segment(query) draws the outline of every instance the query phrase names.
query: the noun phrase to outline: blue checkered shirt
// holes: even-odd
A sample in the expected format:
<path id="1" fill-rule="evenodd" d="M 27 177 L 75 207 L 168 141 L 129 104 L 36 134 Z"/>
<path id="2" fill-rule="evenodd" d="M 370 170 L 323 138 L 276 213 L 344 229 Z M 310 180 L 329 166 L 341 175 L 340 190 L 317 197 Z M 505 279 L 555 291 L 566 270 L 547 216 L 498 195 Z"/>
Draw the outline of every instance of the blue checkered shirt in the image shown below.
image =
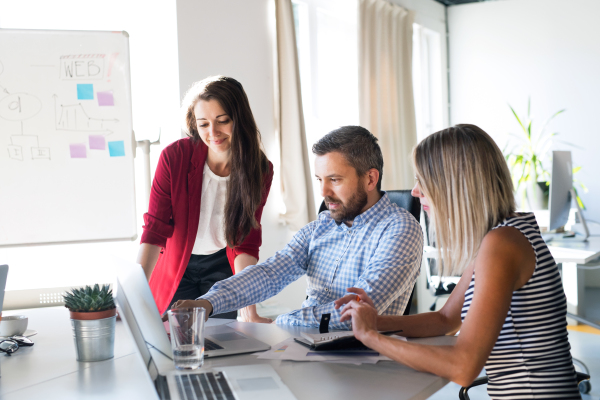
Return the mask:
<path id="1" fill-rule="evenodd" d="M 307 298 L 300 309 L 278 316 L 275 323 L 282 324 L 318 327 L 323 313 L 331 313 L 330 328 L 351 329 L 350 321 L 340 323 L 340 310 L 335 310 L 333 301 L 347 294 L 346 288 L 357 287 L 364 289 L 372 299 L 380 315 L 402 315 L 411 293 L 420 269 L 423 247 L 423 236 L 421 226 L 410 213 L 390 202 L 386 193 L 376 204 L 355 218 L 352 227 L 336 223 L 328 211 L 321 212 L 316 220 L 303 227 L 283 249 L 267 260 L 254 266 L 250 266 L 234 276 L 216 283 L 208 293 L 198 298 L 209 300 L 213 307 L 213 314 L 236 310 L 265 300 L 275 295 L 303 275 L 307 276 Z"/>

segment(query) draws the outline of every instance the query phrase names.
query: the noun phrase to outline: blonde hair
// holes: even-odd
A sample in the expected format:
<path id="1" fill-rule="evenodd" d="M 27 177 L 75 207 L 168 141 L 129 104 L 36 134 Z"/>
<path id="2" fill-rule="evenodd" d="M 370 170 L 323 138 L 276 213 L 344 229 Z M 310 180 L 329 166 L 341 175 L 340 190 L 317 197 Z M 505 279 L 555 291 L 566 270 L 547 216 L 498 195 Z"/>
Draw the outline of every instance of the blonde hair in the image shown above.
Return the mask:
<path id="1" fill-rule="evenodd" d="M 460 124 L 432 134 L 418 144 L 413 151 L 413 161 L 420 190 L 430 203 L 432 228 L 430 234 L 431 241 L 436 243 L 442 264 L 441 271 L 443 275 L 459 275 L 476 256 L 485 235 L 500 222 L 515 212 L 515 203 L 511 175 L 502 153 L 491 137 L 476 125 Z"/>

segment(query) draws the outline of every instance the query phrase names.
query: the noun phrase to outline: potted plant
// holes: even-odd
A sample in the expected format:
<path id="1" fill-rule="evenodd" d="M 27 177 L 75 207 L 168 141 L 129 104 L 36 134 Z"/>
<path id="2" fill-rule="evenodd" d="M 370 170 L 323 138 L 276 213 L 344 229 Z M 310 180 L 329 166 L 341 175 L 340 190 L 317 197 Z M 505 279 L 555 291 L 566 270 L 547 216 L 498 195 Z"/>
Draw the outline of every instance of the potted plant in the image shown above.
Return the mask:
<path id="1" fill-rule="evenodd" d="M 520 208 L 532 210 L 548 209 L 549 182 L 551 173 L 544 165 L 544 160 L 550 161 L 550 152 L 553 137 L 559 133 L 555 132 L 550 133 L 546 131 L 548 124 L 557 116 L 565 111 L 564 109 L 553 114 L 537 131 L 533 131 L 533 122 L 530 111 L 530 100 L 528 100 L 527 119 L 523 121 L 510 104 L 509 107 L 522 130 L 522 134 L 510 134 L 517 141 L 509 141 L 503 152 L 510 169 L 517 198 L 520 200 Z M 576 183 L 585 191 L 588 191 L 581 181 L 574 180 L 574 188 L 576 195 L 576 199 L 582 209 L 586 209 L 577 192 Z M 582 167 L 574 167 L 573 173 L 578 172 Z M 575 147 L 572 143 L 562 142 L 570 146 Z"/>
<path id="2" fill-rule="evenodd" d="M 65 307 L 69 309 L 77 357 L 77 361 L 99 361 L 114 358 L 114 346 L 116 315 L 116 308 L 111 290 L 108 284 L 101 287 L 96 283 L 93 287 L 87 286 L 80 289 L 73 289 L 64 295 Z"/>

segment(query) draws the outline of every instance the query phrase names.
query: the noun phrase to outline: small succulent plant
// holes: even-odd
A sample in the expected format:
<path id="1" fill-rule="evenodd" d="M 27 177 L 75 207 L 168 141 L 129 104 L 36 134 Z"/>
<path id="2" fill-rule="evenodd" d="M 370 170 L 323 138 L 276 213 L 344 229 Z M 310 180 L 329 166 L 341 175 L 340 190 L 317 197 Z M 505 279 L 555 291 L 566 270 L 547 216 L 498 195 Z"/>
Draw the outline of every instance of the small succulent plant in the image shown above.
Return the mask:
<path id="1" fill-rule="evenodd" d="M 108 285 L 103 285 L 101 289 L 97 283 L 92 287 L 86 286 L 80 289 L 72 289 L 71 292 L 67 292 L 64 296 L 65 307 L 74 312 L 95 312 L 108 310 L 116 308 L 115 307 L 112 291 Z"/>

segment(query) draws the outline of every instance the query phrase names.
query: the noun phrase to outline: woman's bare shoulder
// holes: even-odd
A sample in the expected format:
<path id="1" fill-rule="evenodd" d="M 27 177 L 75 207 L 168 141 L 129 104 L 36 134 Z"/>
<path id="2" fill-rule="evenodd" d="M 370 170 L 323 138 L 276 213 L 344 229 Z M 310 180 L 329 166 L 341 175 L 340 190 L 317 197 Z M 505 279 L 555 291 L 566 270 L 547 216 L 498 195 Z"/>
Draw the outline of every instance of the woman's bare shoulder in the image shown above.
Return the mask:
<path id="1" fill-rule="evenodd" d="M 481 249 L 500 250 L 504 250 L 513 252 L 516 251 L 531 251 L 532 247 L 529 241 L 519 229 L 511 226 L 502 226 L 490 231 L 485 235 L 481 245 Z"/>
<path id="2" fill-rule="evenodd" d="M 482 271 L 492 268 L 500 268 L 503 274 L 513 275 L 515 282 L 514 291 L 526 283 L 534 272 L 536 260 L 535 253 L 531 244 L 527 238 L 516 228 L 509 226 L 504 226 L 490 231 L 486 235 L 483 240 L 477 257 L 476 270 Z"/>

